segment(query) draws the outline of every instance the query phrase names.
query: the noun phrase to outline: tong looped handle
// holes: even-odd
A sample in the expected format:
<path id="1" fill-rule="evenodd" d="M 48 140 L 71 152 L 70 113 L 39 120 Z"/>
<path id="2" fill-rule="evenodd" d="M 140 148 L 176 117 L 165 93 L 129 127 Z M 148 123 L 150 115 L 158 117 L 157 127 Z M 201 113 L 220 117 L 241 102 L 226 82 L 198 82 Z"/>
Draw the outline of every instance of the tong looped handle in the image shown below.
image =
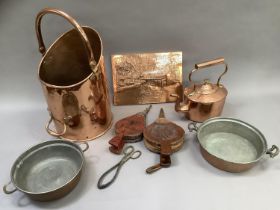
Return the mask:
<path id="1" fill-rule="evenodd" d="M 97 185 L 98 189 L 102 189 L 106 188 L 112 184 L 116 179 L 119 173 L 122 166 L 122 165 L 119 164 L 121 163 L 118 163 L 104 173 L 100 178 Z M 115 170 L 116 168 L 116 171 L 112 179 L 109 181 L 107 183 L 103 184 L 105 177 L 110 173 Z"/>
<path id="2" fill-rule="evenodd" d="M 226 63 L 224 58 L 219 58 L 212 60 L 197 64 L 195 64 L 195 68 L 189 73 L 189 81 L 192 82 L 192 79 L 191 78 L 193 73 L 198 70 L 204 68 L 210 67 L 216 65 L 223 64 L 225 65 L 225 69 L 224 71 L 219 77 L 217 81 L 217 86 L 220 86 L 220 81 L 222 76 L 228 71 L 228 67 L 227 63 Z"/>

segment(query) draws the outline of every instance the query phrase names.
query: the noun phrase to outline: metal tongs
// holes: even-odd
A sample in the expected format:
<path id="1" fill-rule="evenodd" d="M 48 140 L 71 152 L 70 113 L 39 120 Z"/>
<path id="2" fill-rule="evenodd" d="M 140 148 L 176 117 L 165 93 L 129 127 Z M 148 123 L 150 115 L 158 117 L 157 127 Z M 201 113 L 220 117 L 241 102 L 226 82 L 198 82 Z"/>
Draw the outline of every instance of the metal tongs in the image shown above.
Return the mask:
<path id="1" fill-rule="evenodd" d="M 112 184 L 116 179 L 117 178 L 120 171 L 120 170 L 125 163 L 130 159 L 136 159 L 140 157 L 142 153 L 138 150 L 135 150 L 133 146 L 127 146 L 123 151 L 124 157 L 118 163 L 108 170 L 99 178 L 97 186 L 99 189 L 103 189 L 106 188 Z M 115 169 L 116 171 L 112 179 L 106 183 L 104 184 L 103 184 L 105 177 L 109 174 L 114 171 Z"/>

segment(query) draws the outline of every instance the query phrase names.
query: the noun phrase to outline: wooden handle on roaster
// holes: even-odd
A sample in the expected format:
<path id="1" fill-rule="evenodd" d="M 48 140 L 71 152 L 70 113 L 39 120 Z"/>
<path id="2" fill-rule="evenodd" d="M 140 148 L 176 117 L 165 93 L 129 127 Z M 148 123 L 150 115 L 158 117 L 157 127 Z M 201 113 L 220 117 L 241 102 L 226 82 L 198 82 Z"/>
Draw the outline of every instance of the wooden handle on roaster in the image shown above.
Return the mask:
<path id="1" fill-rule="evenodd" d="M 171 145 L 169 142 L 163 141 L 161 143 L 160 159 L 160 163 L 157 164 L 146 169 L 146 173 L 151 174 L 157 171 L 162 168 L 165 168 L 170 167 L 171 163 L 171 160 L 170 155 L 172 154 L 172 150 Z"/>
<path id="2" fill-rule="evenodd" d="M 74 26 L 74 27 L 78 32 L 85 46 L 88 56 L 89 60 L 89 64 L 93 71 L 95 71 L 96 63 L 91 45 L 85 32 L 81 26 L 70 16 L 66 13 L 57 9 L 53 8 L 45 8 L 39 12 L 36 18 L 35 27 L 37 37 L 39 44 L 39 50 L 42 54 L 43 56 L 46 52 L 46 49 L 44 44 L 41 32 L 41 21 L 42 17 L 46 14 L 54 14 L 60 16 L 64 18 Z"/>
<path id="3" fill-rule="evenodd" d="M 189 81 L 192 82 L 191 76 L 193 75 L 191 74 L 200 69 L 201 69 L 209 67 L 216 65 L 223 64 L 225 65 L 225 69 L 224 71 L 219 77 L 217 81 L 217 84 L 219 87 L 221 78 L 228 70 L 228 66 L 227 63 L 226 63 L 224 58 L 220 57 L 222 58 L 213 59 L 215 60 L 206 61 L 201 63 L 195 64 L 195 68 L 189 73 Z"/>

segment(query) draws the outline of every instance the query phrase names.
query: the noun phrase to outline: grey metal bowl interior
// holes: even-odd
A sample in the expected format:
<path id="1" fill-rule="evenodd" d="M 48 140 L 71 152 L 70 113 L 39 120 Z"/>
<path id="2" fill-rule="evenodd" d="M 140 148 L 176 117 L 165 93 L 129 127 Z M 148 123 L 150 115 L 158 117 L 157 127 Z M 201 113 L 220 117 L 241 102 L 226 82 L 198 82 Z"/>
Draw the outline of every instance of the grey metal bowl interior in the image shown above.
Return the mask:
<path id="1" fill-rule="evenodd" d="M 206 121 L 199 127 L 197 135 L 201 146 L 209 153 L 223 160 L 235 163 L 239 163 L 243 164 L 255 162 L 264 155 L 267 149 L 267 144 L 265 138 L 259 130 L 252 126 L 242 121 L 234 119 L 228 118 L 213 118 Z"/>
<path id="2" fill-rule="evenodd" d="M 16 187 L 20 190 L 27 193 L 38 194 L 50 192 L 56 190 L 71 181 L 79 172 L 82 168 L 84 160 L 83 154 L 79 147 L 72 143 L 60 140 L 56 141 L 49 141 L 35 146 L 28 150 L 19 157 L 14 164 L 12 168 L 11 173 L 12 180 Z"/>

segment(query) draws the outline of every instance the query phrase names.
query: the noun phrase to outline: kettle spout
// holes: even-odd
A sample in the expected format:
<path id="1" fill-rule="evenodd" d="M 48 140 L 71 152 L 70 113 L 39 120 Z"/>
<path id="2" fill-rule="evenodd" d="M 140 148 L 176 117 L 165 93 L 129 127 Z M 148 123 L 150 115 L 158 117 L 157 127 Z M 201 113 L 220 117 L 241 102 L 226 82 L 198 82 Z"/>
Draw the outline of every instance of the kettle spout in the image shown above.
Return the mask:
<path id="1" fill-rule="evenodd" d="M 176 97 L 175 107 L 175 111 L 177 112 L 181 112 L 186 113 L 189 111 L 189 103 L 187 104 L 182 103 L 181 99 L 180 99 L 179 95 L 175 94 L 171 94 L 171 96 Z"/>

